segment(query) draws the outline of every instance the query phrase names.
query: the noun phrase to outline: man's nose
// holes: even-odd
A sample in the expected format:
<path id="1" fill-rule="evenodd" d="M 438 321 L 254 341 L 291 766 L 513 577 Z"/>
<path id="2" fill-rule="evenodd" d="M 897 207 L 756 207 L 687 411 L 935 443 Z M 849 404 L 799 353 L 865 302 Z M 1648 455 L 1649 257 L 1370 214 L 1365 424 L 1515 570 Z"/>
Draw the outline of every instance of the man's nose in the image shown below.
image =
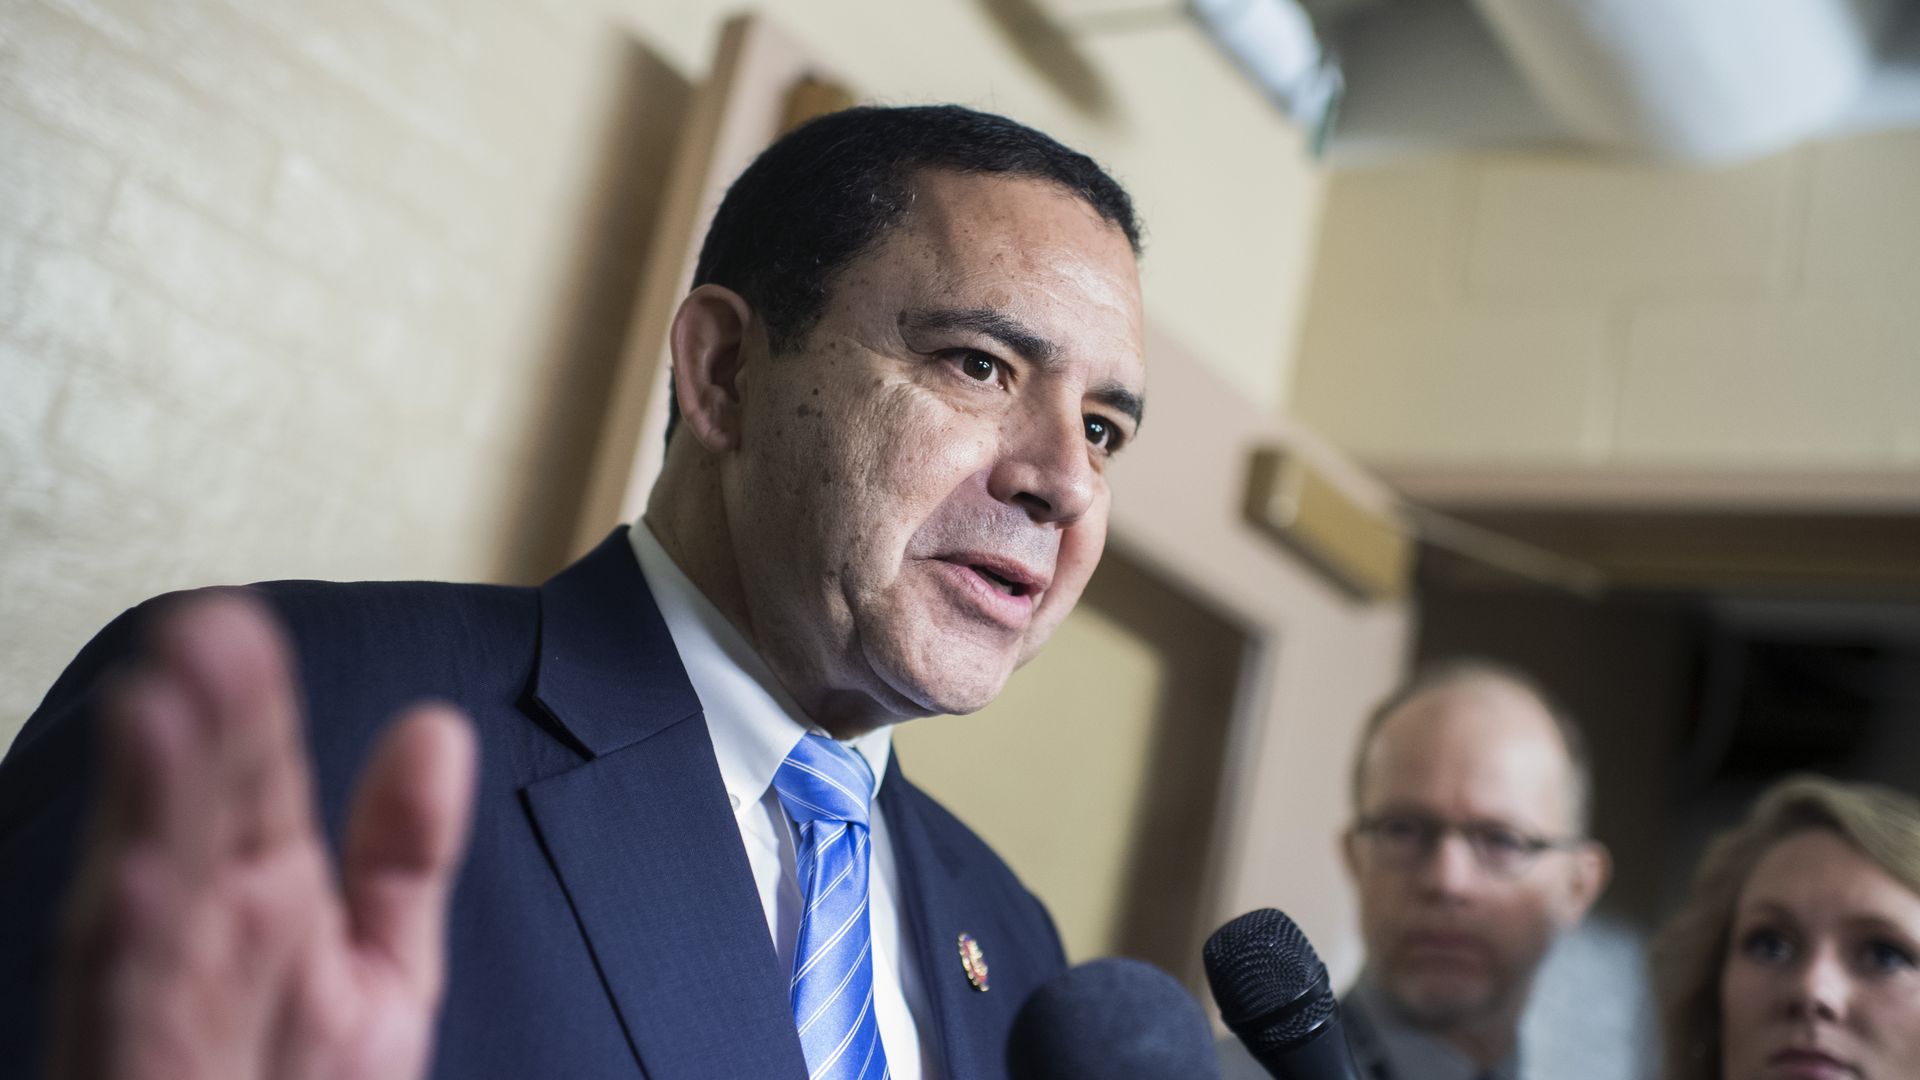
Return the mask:
<path id="1" fill-rule="evenodd" d="M 1844 1014 L 1848 997 L 1851 991 L 1852 979 L 1836 950 L 1823 948 L 1815 952 L 1792 972 L 1786 990 L 1788 1015 L 1796 1019 L 1836 1021 Z"/>
<path id="2" fill-rule="evenodd" d="M 1471 846 L 1465 837 L 1455 832 L 1449 831 L 1437 837 L 1432 848 L 1416 869 L 1416 877 L 1423 889 L 1435 895 L 1456 896 L 1469 892 L 1481 878 L 1482 872 Z"/>
<path id="3" fill-rule="evenodd" d="M 1070 410 L 1063 408 L 1019 412 L 1006 418 L 1002 434 L 1002 453 L 989 479 L 989 491 L 998 500 L 1024 509 L 1035 522 L 1069 526 L 1078 520 L 1092 507 L 1098 482 L 1085 432 L 1085 420 L 1077 407 Z"/>

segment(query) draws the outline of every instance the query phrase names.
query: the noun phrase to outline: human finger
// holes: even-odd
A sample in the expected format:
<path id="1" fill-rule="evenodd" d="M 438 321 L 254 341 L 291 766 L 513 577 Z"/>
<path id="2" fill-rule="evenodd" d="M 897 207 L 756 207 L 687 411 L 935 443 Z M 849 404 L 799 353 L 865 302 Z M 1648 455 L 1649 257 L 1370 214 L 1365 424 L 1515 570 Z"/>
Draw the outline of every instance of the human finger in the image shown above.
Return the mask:
<path id="1" fill-rule="evenodd" d="M 245 857 L 303 837 L 314 830 L 309 769 L 301 736 L 297 695 L 289 649 L 274 617 L 261 603 L 236 590 L 219 590 L 196 596 L 170 615 L 156 635 L 157 662 L 175 676 L 197 706 L 197 718 L 212 750 L 212 802 L 224 849 Z"/>
<path id="2" fill-rule="evenodd" d="M 404 980 L 428 996 L 437 996 L 443 973 L 443 940 L 447 904 L 470 827 L 478 764 L 477 744 L 469 719 L 445 704 L 416 706 L 383 738 L 361 782 L 351 810 L 343 858 L 343 884 L 355 943 L 389 959 Z"/>
<path id="3" fill-rule="evenodd" d="M 130 846 L 152 845 L 182 861 L 182 872 L 200 872 L 212 855 L 214 836 L 206 811 L 209 765 L 206 743 L 193 712 L 195 705 L 176 678 L 149 664 L 127 673 L 106 694 L 98 731 L 102 766 L 89 851 L 107 859 Z"/>

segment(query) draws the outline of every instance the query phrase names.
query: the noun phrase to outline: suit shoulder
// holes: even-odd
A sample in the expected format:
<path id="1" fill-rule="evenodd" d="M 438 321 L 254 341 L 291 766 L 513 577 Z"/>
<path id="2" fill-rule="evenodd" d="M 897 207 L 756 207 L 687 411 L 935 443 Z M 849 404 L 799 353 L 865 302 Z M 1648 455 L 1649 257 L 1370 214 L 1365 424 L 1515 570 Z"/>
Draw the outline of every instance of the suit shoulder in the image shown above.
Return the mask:
<path id="1" fill-rule="evenodd" d="M 515 654 L 522 669 L 530 658 L 537 620 L 538 592 L 530 588 L 426 582 L 340 582 L 284 580 L 241 585 L 223 585 L 159 594 L 123 611 L 92 637 L 60 675 L 15 740 L 8 757 L 15 757 L 50 731 L 71 725 L 68 717 L 88 710 L 105 678 L 140 655 L 159 620 L 184 603 L 220 594 L 253 598 L 267 606 L 287 634 L 304 675 L 339 666 L 363 672 L 385 668 L 397 662 L 417 663 L 421 656 L 469 656 L 482 663 Z"/>
<path id="2" fill-rule="evenodd" d="M 537 604 L 537 591 L 528 587 L 420 581 L 382 581 L 340 582 L 291 578 L 238 585 L 217 585 L 158 594 L 128 609 L 101 630 L 87 646 L 87 650 L 124 654 L 136 650 L 153 622 L 184 603 L 221 595 L 250 598 L 266 604 L 290 629 L 314 623 L 338 626 L 383 625 L 393 629 L 466 623 L 522 624 Z"/>
<path id="3" fill-rule="evenodd" d="M 466 624 L 480 630 L 523 626 L 537 606 L 537 590 L 529 587 L 423 581 L 334 582 L 311 580 L 277 580 L 226 589 L 257 597 L 271 605 L 281 617 L 292 623 L 319 620 L 350 625 L 360 621 L 394 630 L 429 627 L 442 631 Z"/>
<path id="4" fill-rule="evenodd" d="M 418 669 L 458 662 L 481 670 L 524 666 L 531 654 L 537 624 L 538 594 L 533 588 L 435 582 L 335 582 L 288 580 L 257 583 L 239 590 L 266 602 L 282 621 L 308 674 L 318 675 L 320 668 L 339 665 L 343 675 L 354 668 L 371 671 L 389 670 L 401 664 Z"/>

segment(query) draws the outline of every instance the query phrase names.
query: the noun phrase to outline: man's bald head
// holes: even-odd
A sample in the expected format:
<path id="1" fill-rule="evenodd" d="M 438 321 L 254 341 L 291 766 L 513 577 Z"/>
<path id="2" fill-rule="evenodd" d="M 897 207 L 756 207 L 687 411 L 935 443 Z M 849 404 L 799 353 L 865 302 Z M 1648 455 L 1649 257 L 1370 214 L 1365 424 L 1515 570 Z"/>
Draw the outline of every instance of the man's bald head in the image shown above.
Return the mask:
<path id="1" fill-rule="evenodd" d="M 1427 669 L 1383 703 L 1369 720 L 1355 760 L 1353 821 L 1342 843 L 1360 902 L 1360 921 L 1373 979 L 1400 1014 L 1416 1026 L 1449 1041 L 1484 1066 L 1510 1053 L 1534 974 L 1555 938 L 1578 923 L 1605 885 L 1610 864 L 1603 846 L 1585 838 L 1590 785 L 1584 740 L 1567 715 L 1531 680 L 1514 670 L 1484 661 L 1462 660 Z"/>
<path id="2" fill-rule="evenodd" d="M 1572 835 L 1584 835 L 1590 827 L 1592 779 L 1586 739 L 1569 712 L 1536 681 L 1517 669 L 1494 661 L 1476 658 L 1460 658 L 1440 662 L 1423 668 L 1377 706 L 1364 725 L 1355 756 L 1350 790 L 1356 817 L 1365 813 L 1369 763 L 1387 725 L 1410 728 L 1466 712 L 1523 738 L 1530 731 L 1549 735 L 1564 755 L 1568 813 L 1565 826 Z"/>

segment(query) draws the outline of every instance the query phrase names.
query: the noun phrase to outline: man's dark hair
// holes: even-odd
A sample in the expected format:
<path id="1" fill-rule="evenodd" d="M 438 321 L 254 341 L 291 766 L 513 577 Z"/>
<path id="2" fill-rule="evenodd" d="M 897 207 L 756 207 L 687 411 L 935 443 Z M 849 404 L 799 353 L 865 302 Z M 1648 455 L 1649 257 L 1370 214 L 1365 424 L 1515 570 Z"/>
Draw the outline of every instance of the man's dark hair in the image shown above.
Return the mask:
<path id="1" fill-rule="evenodd" d="M 857 107 L 821 116 L 789 132 L 763 151 L 729 188 L 704 239 L 691 284 L 722 284 L 745 298 L 763 322 L 773 353 L 800 347 L 824 311 L 838 273 L 900 221 L 914 202 L 914 176 L 929 169 L 1038 179 L 1058 185 L 1123 232 L 1137 257 L 1142 235 L 1129 195 L 1096 162 L 1042 133 L 1007 118 L 954 105 L 896 107 Z M 678 418 L 677 401 L 670 403 L 669 439 Z"/>

